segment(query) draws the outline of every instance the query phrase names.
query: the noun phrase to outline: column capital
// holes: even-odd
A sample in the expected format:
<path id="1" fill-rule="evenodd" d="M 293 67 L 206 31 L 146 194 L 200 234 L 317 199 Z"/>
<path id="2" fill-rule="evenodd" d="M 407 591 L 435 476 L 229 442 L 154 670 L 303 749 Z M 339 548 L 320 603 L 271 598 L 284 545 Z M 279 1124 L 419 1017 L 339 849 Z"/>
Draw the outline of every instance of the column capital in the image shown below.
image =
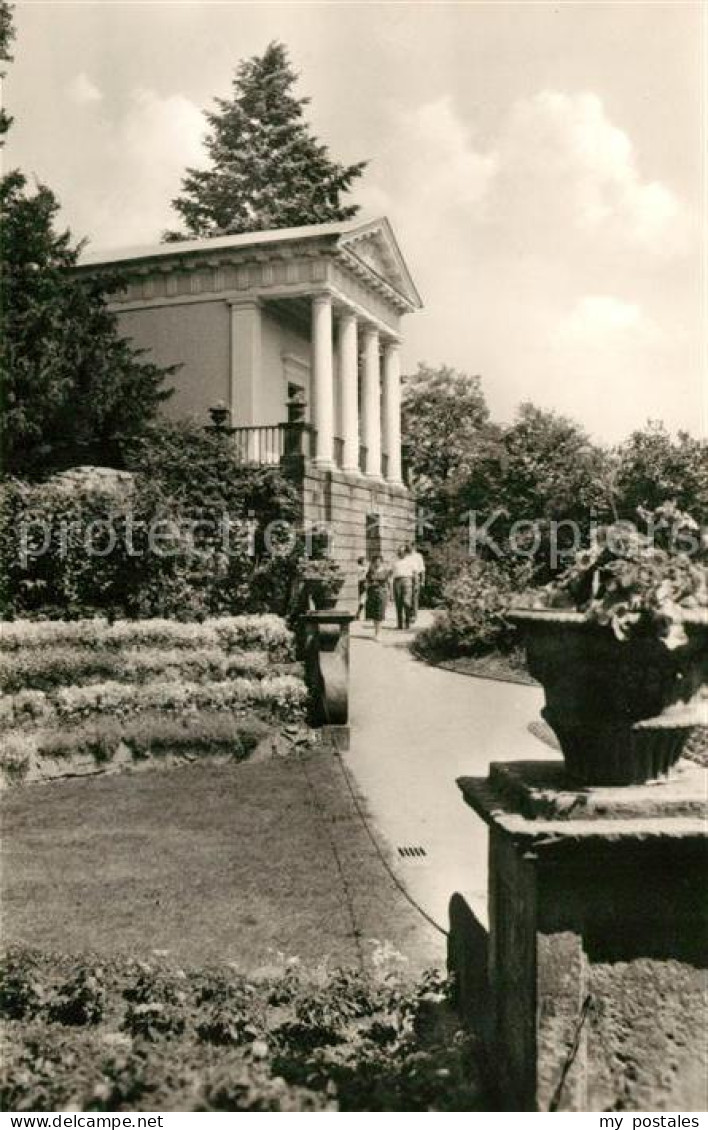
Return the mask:
<path id="1" fill-rule="evenodd" d="M 328 291 L 319 291 L 311 295 L 311 300 L 314 305 L 320 306 L 332 304 L 332 294 Z"/>
<path id="2" fill-rule="evenodd" d="M 257 296 L 250 296 L 248 297 L 239 297 L 226 299 L 227 305 L 232 308 L 260 308 L 262 304 L 261 299 Z"/>

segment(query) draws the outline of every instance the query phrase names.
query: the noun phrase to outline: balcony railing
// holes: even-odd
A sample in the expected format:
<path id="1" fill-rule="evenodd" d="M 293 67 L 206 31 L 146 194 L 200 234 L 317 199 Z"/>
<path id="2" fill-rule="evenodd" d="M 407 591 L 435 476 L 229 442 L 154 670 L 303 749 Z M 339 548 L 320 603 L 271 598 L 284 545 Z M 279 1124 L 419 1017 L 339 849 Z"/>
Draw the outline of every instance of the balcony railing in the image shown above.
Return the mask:
<path id="1" fill-rule="evenodd" d="M 317 454 L 317 433 L 308 423 L 300 422 L 237 428 L 232 429 L 233 441 L 240 460 L 246 464 L 266 466 L 278 466 L 283 458 L 300 456 L 310 458 Z M 344 441 L 341 437 L 334 437 L 333 446 L 334 461 L 337 467 L 343 467 Z M 359 468 L 364 474 L 367 470 L 368 452 L 367 446 L 359 445 Z M 385 452 L 381 454 L 381 468 L 383 476 L 388 476 L 389 458 Z"/>
<path id="2" fill-rule="evenodd" d="M 274 425 L 270 426 L 248 427 L 234 428 L 233 438 L 238 456 L 242 463 L 261 465 L 278 465 L 285 451 L 284 425 Z"/>

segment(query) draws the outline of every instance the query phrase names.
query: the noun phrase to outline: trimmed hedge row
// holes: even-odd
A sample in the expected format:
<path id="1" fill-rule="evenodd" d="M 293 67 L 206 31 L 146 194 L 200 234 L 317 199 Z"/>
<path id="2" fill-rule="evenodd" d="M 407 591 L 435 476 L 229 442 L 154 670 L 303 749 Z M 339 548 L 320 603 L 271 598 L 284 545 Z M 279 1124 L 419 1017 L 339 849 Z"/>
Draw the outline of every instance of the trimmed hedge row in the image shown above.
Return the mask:
<path id="1" fill-rule="evenodd" d="M 32 767 L 48 759 L 57 761 L 90 758 L 99 766 L 110 765 L 122 747 L 135 762 L 154 756 L 168 755 L 187 756 L 228 755 L 238 760 L 246 758 L 271 731 L 269 724 L 254 718 L 241 718 L 225 713 L 201 711 L 192 719 L 148 713 L 133 719 L 121 720 L 105 718 L 70 728 L 31 731 L 15 730 L 4 737 L 0 754 L 0 769 L 11 782 L 22 782 L 31 771 Z"/>
<path id="2" fill-rule="evenodd" d="M 26 689 L 49 691 L 58 687 L 95 682 L 115 681 L 129 683 L 144 683 L 156 677 L 169 680 L 180 678 L 193 682 L 215 681 L 242 676 L 260 679 L 268 675 L 292 673 L 295 664 L 273 662 L 266 651 L 226 652 L 217 648 L 178 649 L 132 648 L 124 650 L 61 646 L 50 646 L 46 648 L 23 648 L 11 653 L 0 653 L 0 693 L 15 694 Z"/>
<path id="3" fill-rule="evenodd" d="M 83 721 L 92 715 L 128 717 L 154 709 L 171 713 L 187 713 L 202 710 L 228 711 L 263 710 L 273 716 L 286 719 L 300 717 L 304 709 L 307 691 L 302 680 L 289 674 L 259 679 L 240 678 L 210 683 L 153 680 L 143 684 L 131 684 L 111 681 L 80 686 L 61 687 L 52 691 L 26 690 L 0 698 L 0 726 L 11 728 L 26 725 L 61 722 L 73 723 Z"/>
<path id="4" fill-rule="evenodd" d="M 115 769 L 130 764 L 130 760 L 170 751 L 179 757 L 209 753 L 247 756 L 268 729 L 265 723 L 299 722 L 304 718 L 307 690 L 293 659 L 293 636 L 281 619 L 269 615 L 224 617 L 196 624 L 163 620 L 110 622 L 101 618 L 81 621 L 16 621 L 0 625 L 0 729 L 2 736 L 0 771 L 9 782 L 57 775 L 57 766 L 43 765 L 42 760 L 81 759 L 76 771 L 89 772 L 115 760 Z"/>
<path id="5" fill-rule="evenodd" d="M 75 645 L 100 649 L 141 647 L 164 648 L 220 648 L 228 652 L 252 649 L 264 650 L 275 660 L 284 661 L 293 660 L 293 636 L 282 618 L 272 614 L 212 618 L 198 623 L 159 619 L 136 621 L 121 620 L 113 622 L 99 618 L 73 621 L 55 620 L 34 621 L 26 620 L 7 621 L 0 624 L 0 651 L 13 652 L 21 648 L 41 648 L 51 645 Z"/>

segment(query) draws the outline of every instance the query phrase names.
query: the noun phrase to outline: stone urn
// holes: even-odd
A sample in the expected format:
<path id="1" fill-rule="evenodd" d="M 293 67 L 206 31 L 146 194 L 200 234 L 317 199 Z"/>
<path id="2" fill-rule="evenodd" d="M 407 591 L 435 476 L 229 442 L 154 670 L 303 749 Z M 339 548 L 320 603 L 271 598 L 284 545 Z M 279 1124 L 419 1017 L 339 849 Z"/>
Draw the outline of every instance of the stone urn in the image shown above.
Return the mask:
<path id="1" fill-rule="evenodd" d="M 541 713 L 559 740 L 568 776 L 576 785 L 611 786 L 636 784 L 666 776 L 679 757 L 695 725 L 708 725 L 708 698 L 701 698 L 701 689 L 708 681 L 708 612 L 687 610 L 683 622 L 688 642 L 672 651 L 655 635 L 649 633 L 621 642 L 609 627 L 599 625 L 580 612 L 552 610 L 513 610 L 508 617 L 521 631 L 526 647 L 529 672 L 543 685 L 546 704 Z"/>

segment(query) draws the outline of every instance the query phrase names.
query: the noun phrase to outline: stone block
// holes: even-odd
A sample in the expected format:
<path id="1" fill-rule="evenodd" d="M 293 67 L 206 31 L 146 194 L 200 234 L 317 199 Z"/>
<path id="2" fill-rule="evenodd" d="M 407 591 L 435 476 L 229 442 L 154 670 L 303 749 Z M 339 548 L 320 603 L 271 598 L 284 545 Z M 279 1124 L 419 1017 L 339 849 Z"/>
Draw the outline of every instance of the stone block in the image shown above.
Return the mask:
<path id="1" fill-rule="evenodd" d="M 708 935 L 708 908 L 703 894 L 708 860 L 706 837 L 706 771 L 697 766 L 680 762 L 674 779 L 640 787 L 569 789 L 560 762 L 493 764 L 488 778 L 458 781 L 466 801 L 490 827 L 489 898 L 490 930 L 489 946 L 490 1040 L 505 1109 L 534 1111 L 705 1110 L 708 1070 L 706 1059 Z"/>

